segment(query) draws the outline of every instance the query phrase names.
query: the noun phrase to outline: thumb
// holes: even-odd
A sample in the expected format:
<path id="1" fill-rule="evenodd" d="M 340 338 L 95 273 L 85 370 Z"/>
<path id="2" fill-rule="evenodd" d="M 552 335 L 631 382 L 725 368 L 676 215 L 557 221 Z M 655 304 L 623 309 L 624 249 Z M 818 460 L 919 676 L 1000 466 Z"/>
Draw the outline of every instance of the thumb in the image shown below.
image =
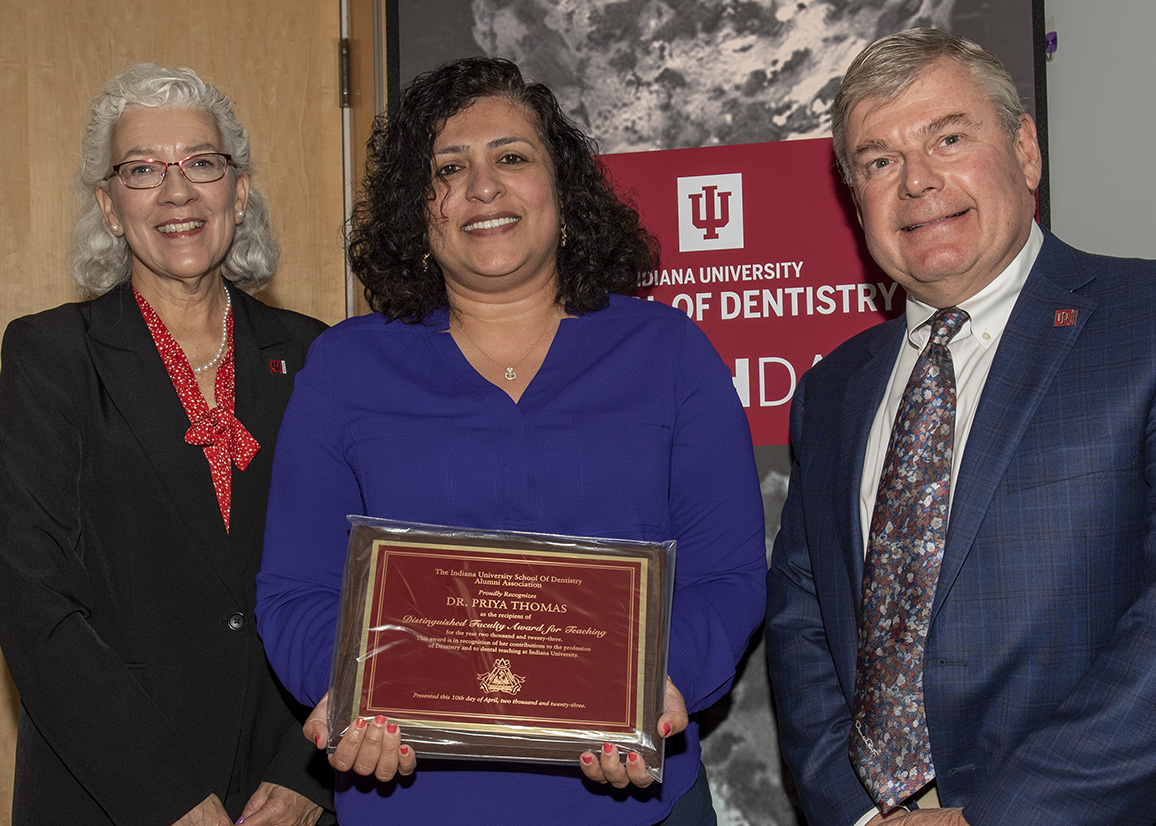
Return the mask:
<path id="1" fill-rule="evenodd" d="M 303 726 L 303 735 L 319 749 L 327 747 L 329 732 L 327 721 L 327 695 L 309 715 Z"/>
<path id="2" fill-rule="evenodd" d="M 658 726 L 659 733 L 664 739 L 679 733 L 686 729 L 689 720 L 684 697 L 668 676 L 666 684 L 665 697 L 665 705 L 663 714 L 659 717 Z"/>
<path id="3" fill-rule="evenodd" d="M 270 785 L 266 782 L 262 782 L 248 800 L 242 810 L 241 817 L 242 821 L 253 816 L 263 807 L 268 798 L 270 791 Z"/>

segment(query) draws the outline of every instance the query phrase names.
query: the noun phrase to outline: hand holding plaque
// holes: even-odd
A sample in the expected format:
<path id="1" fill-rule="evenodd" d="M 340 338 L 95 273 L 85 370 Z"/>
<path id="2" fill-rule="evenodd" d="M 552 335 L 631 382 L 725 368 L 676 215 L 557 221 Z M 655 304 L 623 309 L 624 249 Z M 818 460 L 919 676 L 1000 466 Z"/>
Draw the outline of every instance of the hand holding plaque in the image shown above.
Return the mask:
<path id="1" fill-rule="evenodd" d="M 651 777 L 661 780 L 663 752 L 656 725 L 664 703 L 670 596 L 673 586 L 674 544 L 469 530 L 353 517 L 329 693 L 329 744 L 332 749 L 355 720 L 383 716 L 404 729 L 404 738 L 424 756 L 569 763 L 611 741 L 644 761 Z"/>
<path id="2" fill-rule="evenodd" d="M 320 748 L 326 748 L 330 765 L 339 772 L 353 771 L 367 777 L 371 775 L 382 782 L 389 782 L 396 775 L 408 776 L 416 770 L 416 756 L 412 748 L 400 743 L 400 727 L 390 723 L 383 717 L 377 717 L 371 722 L 364 718 L 358 718 L 354 725 L 348 728 L 334 748 L 329 748 L 328 692 L 311 712 L 303 727 L 304 736 Z"/>
<path id="3" fill-rule="evenodd" d="M 580 767 L 584 775 L 592 781 L 609 784 L 620 789 L 633 785 L 643 788 L 654 782 L 654 778 L 640 756 L 635 752 L 628 753 L 625 762 L 621 761 L 617 747 L 607 742 L 596 756 L 593 752 L 584 753 L 581 757 Z M 668 676 L 666 682 L 664 710 L 658 721 L 658 730 L 662 739 L 684 731 L 689 721 L 683 696 Z"/>

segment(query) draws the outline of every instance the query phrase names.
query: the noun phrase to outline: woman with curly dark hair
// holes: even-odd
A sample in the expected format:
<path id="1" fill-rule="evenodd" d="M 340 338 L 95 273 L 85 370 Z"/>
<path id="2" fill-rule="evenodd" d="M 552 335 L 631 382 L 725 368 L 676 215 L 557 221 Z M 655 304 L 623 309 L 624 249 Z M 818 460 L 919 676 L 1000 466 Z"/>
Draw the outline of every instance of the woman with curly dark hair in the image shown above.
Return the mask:
<path id="1" fill-rule="evenodd" d="M 562 114 L 550 89 L 524 80 L 514 63 L 477 57 L 450 63 L 416 79 L 373 135 L 365 198 L 355 213 L 350 257 L 376 314 L 346 321 L 319 337 L 298 380 L 279 436 L 259 589 L 259 625 L 271 661 L 291 692 L 316 708 L 305 734 L 324 748 L 326 697 L 348 528 L 347 513 L 442 525 L 656 541 L 678 541 L 665 704 L 656 732 L 667 741 L 663 783 L 655 784 L 640 756 L 597 741 L 572 767 L 531 768 L 427 760 L 414 778 L 416 759 L 396 724 L 383 718 L 352 720 L 330 761 L 340 773 L 337 812 L 342 824 L 500 822 L 504 824 L 714 824 L 693 714 L 723 697 L 763 611 L 765 563 L 762 508 L 747 424 L 728 371 L 702 333 L 681 311 L 626 295 L 655 260 L 655 246 L 633 209 L 614 196 L 589 138 Z M 622 620 L 608 605 L 606 623 Z"/>
<path id="2" fill-rule="evenodd" d="M 380 115 L 370 142 L 371 151 L 365 183 L 365 197 L 355 210 L 349 252 L 352 269 L 363 283 L 369 305 L 389 318 L 418 321 L 447 305 L 447 293 L 440 264 L 431 256 L 427 204 L 440 196 L 429 170 L 435 141 L 448 119 L 481 99 L 505 100 L 528 115 L 553 171 L 560 225 L 556 245 L 557 303 L 573 314 L 589 313 L 604 308 L 610 293 L 634 293 L 639 274 L 653 266 L 657 253 L 655 241 L 640 225 L 638 214 L 611 191 L 594 142 L 562 112 L 552 92 L 545 85 L 524 82 L 516 66 L 507 61 L 475 57 L 455 62 L 406 89 L 393 122 Z"/>

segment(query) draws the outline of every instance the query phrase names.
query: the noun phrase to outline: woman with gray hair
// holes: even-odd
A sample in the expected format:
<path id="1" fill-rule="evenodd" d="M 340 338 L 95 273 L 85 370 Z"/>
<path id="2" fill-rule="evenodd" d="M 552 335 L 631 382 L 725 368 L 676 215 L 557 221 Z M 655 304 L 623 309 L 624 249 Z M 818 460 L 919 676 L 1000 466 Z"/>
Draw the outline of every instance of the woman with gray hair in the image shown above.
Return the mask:
<path id="1" fill-rule="evenodd" d="M 111 78 L 94 100 L 82 148 L 81 188 L 93 201 L 75 229 L 74 278 L 91 299 L 15 320 L 4 333 L 0 396 L 0 643 L 21 696 L 13 824 L 221 825 L 232 824 L 313 826 L 328 806 L 311 746 L 300 739 L 301 708 L 286 695 L 268 667 L 252 616 L 273 444 L 296 371 L 322 322 L 260 303 L 240 289 L 258 290 L 274 273 L 278 255 L 264 202 L 252 184 L 248 137 L 226 96 L 189 70 L 138 64 Z"/>

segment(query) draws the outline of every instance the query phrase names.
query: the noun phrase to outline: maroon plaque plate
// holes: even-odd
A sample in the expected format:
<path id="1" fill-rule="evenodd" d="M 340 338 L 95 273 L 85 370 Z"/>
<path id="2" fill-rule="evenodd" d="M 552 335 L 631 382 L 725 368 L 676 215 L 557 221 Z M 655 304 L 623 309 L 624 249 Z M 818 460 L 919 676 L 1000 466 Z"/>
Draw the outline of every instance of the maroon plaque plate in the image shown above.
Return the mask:
<path id="1" fill-rule="evenodd" d="M 403 739 L 425 756 L 568 762 L 608 741 L 642 755 L 655 776 L 661 780 L 662 741 L 655 733 L 665 685 L 669 595 L 672 587 L 674 544 L 502 532 L 485 532 L 353 517 L 330 695 L 330 731 L 342 732 L 354 718 L 384 715 L 403 727 Z"/>

